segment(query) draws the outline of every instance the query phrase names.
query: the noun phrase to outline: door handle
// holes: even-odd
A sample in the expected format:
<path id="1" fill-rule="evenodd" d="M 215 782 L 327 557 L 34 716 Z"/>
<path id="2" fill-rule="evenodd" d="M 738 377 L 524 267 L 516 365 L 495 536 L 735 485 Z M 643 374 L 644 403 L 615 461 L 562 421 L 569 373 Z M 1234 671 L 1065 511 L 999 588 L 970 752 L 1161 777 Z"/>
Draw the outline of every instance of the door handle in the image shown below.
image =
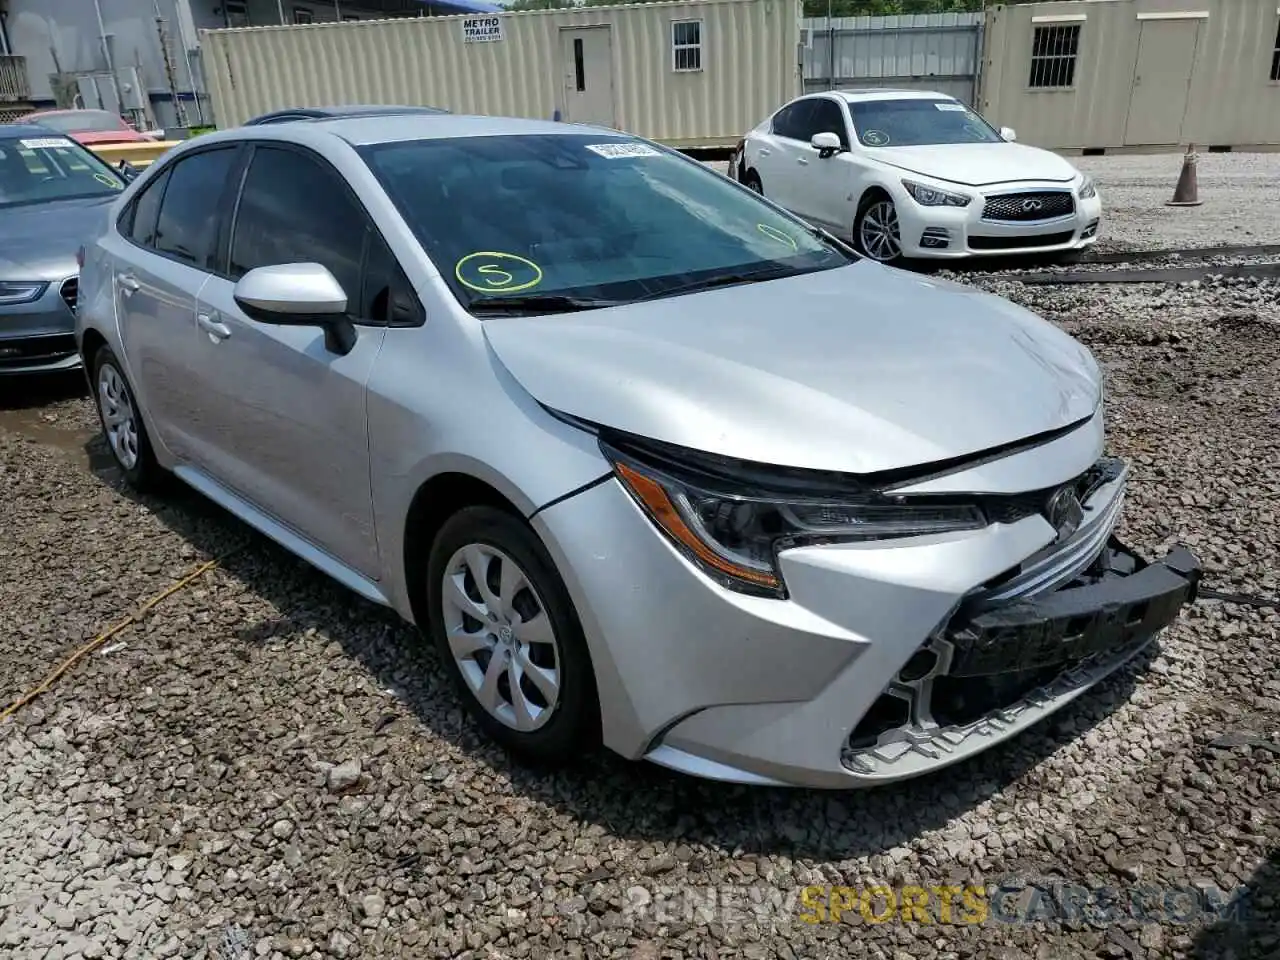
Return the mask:
<path id="1" fill-rule="evenodd" d="M 798 165 L 809 165 L 809 159 L 802 157 L 798 159 Z"/>
<path id="2" fill-rule="evenodd" d="M 759 151 L 759 156 L 767 156 L 771 155 L 771 151 L 765 148 L 761 148 Z"/>
<path id="3" fill-rule="evenodd" d="M 117 281 L 121 289 L 122 295 L 126 297 L 139 290 L 141 286 L 140 282 L 131 274 L 118 274 Z"/>
<path id="4" fill-rule="evenodd" d="M 216 341 L 226 340 L 231 334 L 230 327 L 220 322 L 210 315 L 203 313 L 197 313 L 197 325 L 208 334 L 211 340 Z"/>

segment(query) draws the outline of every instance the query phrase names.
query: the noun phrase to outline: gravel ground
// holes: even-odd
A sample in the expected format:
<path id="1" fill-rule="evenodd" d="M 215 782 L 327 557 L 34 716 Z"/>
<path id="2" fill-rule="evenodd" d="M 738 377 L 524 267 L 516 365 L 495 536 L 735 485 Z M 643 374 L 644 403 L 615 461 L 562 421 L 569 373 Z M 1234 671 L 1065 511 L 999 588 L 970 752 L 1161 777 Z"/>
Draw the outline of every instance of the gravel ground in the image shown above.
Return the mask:
<path id="1" fill-rule="evenodd" d="M 20 695 L 66 655 L 210 558 L 238 551 L 115 637 L 0 731 L 0 955 L 27 958 L 306 957 L 941 958 L 1273 958 L 1280 952 L 1280 754 L 1280 614 L 1274 609 L 1201 602 L 1138 662 L 1017 741 L 935 778 L 851 795 L 759 790 L 696 782 L 601 755 L 553 777 L 531 775 L 476 738 L 431 654 L 396 618 L 355 598 L 191 493 L 143 501 L 122 490 L 94 433 L 92 409 L 75 381 L 0 387 L 0 601 L 10 620 L 0 655 L 0 704 Z M 1090 344 L 1107 369 L 1112 445 L 1134 465 L 1125 535 L 1147 553 L 1184 541 L 1202 556 L 1215 587 L 1280 596 L 1280 288 L 1268 282 L 1210 283 L 1192 287 L 1025 287 L 1006 275 L 969 275 L 966 279 L 1032 307 Z M 803 887 L 984 887 L 990 914 L 929 906 L 930 918 L 870 923 L 859 906 L 815 924 Z M 1217 923 L 1192 904 L 1248 886 L 1248 909 Z M 1150 208 L 1132 221 L 1179 224 L 1187 214 Z M 1235 216 L 1266 222 L 1263 211 L 1240 200 Z M 1127 899 L 1108 915 L 1098 889 Z"/>

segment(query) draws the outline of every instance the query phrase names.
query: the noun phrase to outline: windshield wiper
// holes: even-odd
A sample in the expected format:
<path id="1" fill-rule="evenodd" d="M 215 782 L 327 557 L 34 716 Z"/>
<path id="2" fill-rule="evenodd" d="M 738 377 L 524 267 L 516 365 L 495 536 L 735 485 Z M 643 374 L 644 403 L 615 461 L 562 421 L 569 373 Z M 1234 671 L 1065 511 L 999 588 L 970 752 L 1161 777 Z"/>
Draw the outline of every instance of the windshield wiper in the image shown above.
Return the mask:
<path id="1" fill-rule="evenodd" d="M 480 297 L 471 301 L 468 308 L 474 313 L 483 314 L 514 313 L 518 314 L 559 313 L 575 312 L 621 305 L 629 301 L 550 294 L 540 295 L 497 297 Z"/>
<path id="2" fill-rule="evenodd" d="M 658 299 L 721 287 L 760 282 L 798 275 L 810 271 L 789 267 L 785 268 L 723 274 L 695 281 L 676 285 L 636 298 L 634 302 Z"/>

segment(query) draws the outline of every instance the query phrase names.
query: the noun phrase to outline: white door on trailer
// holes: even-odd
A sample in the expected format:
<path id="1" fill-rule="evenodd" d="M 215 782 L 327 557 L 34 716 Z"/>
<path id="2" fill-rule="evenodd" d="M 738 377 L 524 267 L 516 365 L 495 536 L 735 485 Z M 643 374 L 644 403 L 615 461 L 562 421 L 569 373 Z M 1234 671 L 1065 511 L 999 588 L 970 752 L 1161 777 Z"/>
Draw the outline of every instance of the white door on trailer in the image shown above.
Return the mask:
<path id="1" fill-rule="evenodd" d="M 1126 145 L 1174 145 L 1180 142 L 1188 101 L 1200 20 L 1191 18 L 1143 20 L 1140 25 L 1140 36 L 1125 137 Z"/>
<path id="2" fill-rule="evenodd" d="M 595 124 L 615 128 L 613 96 L 611 38 L 609 25 L 584 28 L 566 29 L 561 32 L 562 59 L 564 66 L 564 93 L 565 111 L 563 119 L 570 122 Z"/>

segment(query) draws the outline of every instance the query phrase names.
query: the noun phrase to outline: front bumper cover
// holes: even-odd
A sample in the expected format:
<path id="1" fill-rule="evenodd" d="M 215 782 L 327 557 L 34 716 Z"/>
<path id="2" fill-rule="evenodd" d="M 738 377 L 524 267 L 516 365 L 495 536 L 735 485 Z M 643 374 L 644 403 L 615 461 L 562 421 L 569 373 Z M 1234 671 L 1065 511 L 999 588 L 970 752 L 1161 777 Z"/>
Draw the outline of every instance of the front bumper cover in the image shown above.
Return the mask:
<path id="1" fill-rule="evenodd" d="M 958 677 L 975 677 L 999 673 L 1028 671 L 1070 662 L 1130 645 L 1134 640 L 1150 636 L 1174 621 L 1182 607 L 1195 599 L 1201 574 L 1200 562 L 1185 548 L 1177 547 L 1159 562 L 1147 563 L 1112 536 L 1095 568 L 1098 580 L 1072 588 L 1066 588 L 969 617 L 962 610 L 947 633 L 953 651 L 948 674 Z"/>
<path id="2" fill-rule="evenodd" d="M 941 765 L 974 751 L 974 741 L 1000 741 L 1061 707 L 1132 657 L 1196 598 L 1201 575 L 1200 563 L 1186 548 L 1175 548 L 1163 560 L 1147 563 L 1113 536 L 1096 561 L 1074 581 L 1062 588 L 980 612 L 970 612 L 965 603 L 902 670 L 851 735 L 841 758 L 848 771 L 873 779 L 895 779 Z"/>

